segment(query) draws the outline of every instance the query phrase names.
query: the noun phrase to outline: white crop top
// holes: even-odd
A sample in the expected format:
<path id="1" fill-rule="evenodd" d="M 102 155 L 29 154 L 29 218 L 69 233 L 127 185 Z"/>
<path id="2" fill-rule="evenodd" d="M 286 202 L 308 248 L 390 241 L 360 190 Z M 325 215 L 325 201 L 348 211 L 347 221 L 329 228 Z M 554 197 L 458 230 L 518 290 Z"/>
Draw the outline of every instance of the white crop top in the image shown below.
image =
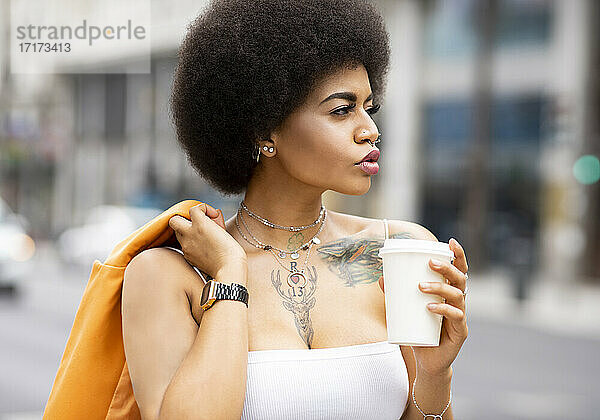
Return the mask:
<path id="1" fill-rule="evenodd" d="M 260 419 L 349 419 L 398 420 L 402 416 L 408 400 L 408 375 L 399 346 L 384 341 L 350 346 L 311 349 L 273 350 L 248 351 L 247 388 L 241 420 Z"/>
<path id="2" fill-rule="evenodd" d="M 399 345 L 382 341 L 349 346 L 308 349 L 257 350 L 248 352 L 247 387 L 241 420 L 280 420 L 297 419 L 308 420 L 325 419 L 398 420 L 403 414 L 408 401 L 408 373 Z M 388 237 L 387 219 L 383 219 L 385 227 L 385 237 Z M 199 269 L 193 267 L 203 279 Z M 168 247 L 182 253 L 179 249 Z"/>

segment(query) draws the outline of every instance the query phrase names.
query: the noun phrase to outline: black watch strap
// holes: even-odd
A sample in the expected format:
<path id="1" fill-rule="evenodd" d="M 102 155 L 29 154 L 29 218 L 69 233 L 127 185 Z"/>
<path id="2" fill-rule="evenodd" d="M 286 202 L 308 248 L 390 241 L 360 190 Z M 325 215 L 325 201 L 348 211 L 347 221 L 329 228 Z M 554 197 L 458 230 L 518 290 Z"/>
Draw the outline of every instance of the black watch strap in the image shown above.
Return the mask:
<path id="1" fill-rule="evenodd" d="M 234 300 L 244 302 L 248 308 L 248 299 L 249 295 L 246 287 L 240 284 L 235 283 L 229 284 L 224 283 L 213 280 L 209 280 L 204 287 L 201 302 L 201 304 L 204 310 L 209 308 L 218 300 Z"/>
<path id="2" fill-rule="evenodd" d="M 218 300 L 219 299 L 238 300 L 244 302 L 247 306 L 248 298 L 248 292 L 245 286 L 235 283 L 230 284 L 220 283 L 221 287 L 217 288 L 216 296 Z"/>

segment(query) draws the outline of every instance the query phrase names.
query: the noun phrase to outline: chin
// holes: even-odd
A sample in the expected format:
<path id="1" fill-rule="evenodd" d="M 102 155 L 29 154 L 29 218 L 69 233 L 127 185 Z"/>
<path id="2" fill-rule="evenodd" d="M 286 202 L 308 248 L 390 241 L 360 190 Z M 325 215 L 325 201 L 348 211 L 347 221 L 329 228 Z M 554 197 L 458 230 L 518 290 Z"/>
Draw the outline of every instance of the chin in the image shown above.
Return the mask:
<path id="1" fill-rule="evenodd" d="M 362 180 L 353 183 L 349 185 L 340 186 L 337 188 L 330 188 L 333 190 L 342 194 L 349 195 L 360 196 L 365 194 L 369 192 L 371 185 L 371 176 L 364 176 Z"/>

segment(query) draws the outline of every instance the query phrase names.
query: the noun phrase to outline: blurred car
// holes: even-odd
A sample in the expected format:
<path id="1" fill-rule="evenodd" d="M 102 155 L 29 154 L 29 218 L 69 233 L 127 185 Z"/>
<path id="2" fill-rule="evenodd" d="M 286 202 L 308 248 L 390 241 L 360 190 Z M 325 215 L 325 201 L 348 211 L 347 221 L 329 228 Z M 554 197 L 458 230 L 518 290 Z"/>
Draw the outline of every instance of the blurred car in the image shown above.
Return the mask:
<path id="1" fill-rule="evenodd" d="M 27 232 L 29 224 L 25 217 L 14 212 L 12 210 L 5 201 L 0 198 L 0 290 L 14 292 L 18 284 L 23 281 L 32 270 L 33 262 L 32 258 L 35 252 L 35 242 Z"/>
<path id="2" fill-rule="evenodd" d="M 164 211 L 158 208 L 106 205 L 101 205 L 90 210 L 83 225 L 66 229 L 57 237 L 57 245 L 59 256 L 63 263 L 82 267 L 91 268 L 95 260 L 103 262 L 118 243 L 139 228 Z"/>

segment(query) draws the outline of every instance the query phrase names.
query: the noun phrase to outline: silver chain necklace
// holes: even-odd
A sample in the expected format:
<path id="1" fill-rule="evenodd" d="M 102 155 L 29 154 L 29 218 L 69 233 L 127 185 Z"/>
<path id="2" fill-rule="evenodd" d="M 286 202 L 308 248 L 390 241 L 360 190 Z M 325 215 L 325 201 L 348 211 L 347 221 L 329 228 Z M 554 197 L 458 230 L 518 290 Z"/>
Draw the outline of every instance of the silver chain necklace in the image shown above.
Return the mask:
<path id="1" fill-rule="evenodd" d="M 249 243 L 257 248 L 266 250 L 272 253 L 276 260 L 284 269 L 288 271 L 287 282 L 290 287 L 305 287 L 307 283 L 307 279 L 304 273 L 305 267 L 306 267 L 311 250 L 313 244 L 321 242 L 315 242 L 315 238 L 318 241 L 316 234 L 310 242 L 302 246 L 308 245 L 308 251 L 302 268 L 293 270 L 289 269 L 283 265 L 273 250 L 274 247 L 267 245 L 258 245 L 253 243 L 245 236 L 240 227 L 238 220 L 238 218 L 242 218 L 242 222 L 250 235 L 258 242 L 260 243 L 252 234 L 244 222 L 241 213 L 239 208 L 235 220 L 237 229 L 243 238 Z M 326 212 L 325 216 L 317 234 L 323 229 L 326 218 Z"/>
<path id="2" fill-rule="evenodd" d="M 239 217 L 250 235 L 259 245 L 254 244 L 248 240 L 248 242 L 258 248 L 268 250 L 272 248 L 279 251 L 279 257 L 283 259 L 288 253 L 292 259 L 298 259 L 299 257 L 298 251 L 302 249 L 306 250 L 310 245 L 315 244 L 320 244 L 321 242 L 317 236 L 322 230 L 325 224 L 326 217 L 327 215 L 326 210 L 323 206 L 323 221 L 319 229 L 311 239 L 294 250 L 292 251 L 287 251 L 262 242 L 253 235 L 245 222 L 240 208 L 239 207 L 236 219 L 236 225 L 238 225 L 237 218 Z M 244 238 L 244 236 L 240 229 L 240 232 Z"/>
<path id="3" fill-rule="evenodd" d="M 307 229 L 316 225 L 319 223 L 325 212 L 325 209 L 323 205 L 321 205 L 321 209 L 318 218 L 313 223 L 309 225 L 296 227 L 294 226 L 283 226 L 275 224 L 262 217 L 257 215 L 248 209 L 243 200 L 240 204 L 243 209 L 252 217 L 260 221 L 264 224 L 270 227 L 292 231 L 298 231 Z"/>
<path id="4" fill-rule="evenodd" d="M 291 273 L 288 275 L 287 282 L 290 287 L 304 287 L 306 284 L 306 278 L 304 275 L 304 269 L 308 261 L 308 257 L 312 248 L 313 244 L 311 243 L 308 247 L 308 252 L 306 253 L 306 257 L 304 261 L 304 265 L 301 269 L 291 270 L 281 263 L 281 261 L 277 257 L 271 248 L 262 248 L 272 253 L 279 265 L 281 266 Z M 247 237 L 243 234 L 236 216 L 235 223 L 239 232 L 246 241 L 252 245 L 256 245 L 249 241 Z"/>

